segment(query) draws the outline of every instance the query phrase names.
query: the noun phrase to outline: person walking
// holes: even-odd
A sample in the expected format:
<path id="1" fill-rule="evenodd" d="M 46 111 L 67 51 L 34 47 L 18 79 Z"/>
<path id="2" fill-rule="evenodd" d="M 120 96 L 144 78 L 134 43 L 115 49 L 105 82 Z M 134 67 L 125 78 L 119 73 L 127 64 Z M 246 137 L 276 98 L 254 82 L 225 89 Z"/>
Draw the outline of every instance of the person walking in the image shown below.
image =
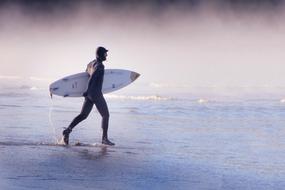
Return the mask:
<path id="1" fill-rule="evenodd" d="M 75 126 L 79 123 L 87 118 L 92 109 L 94 104 L 102 117 L 102 121 L 101 126 L 103 131 L 102 138 L 102 144 L 109 145 L 116 145 L 108 139 L 109 112 L 108 107 L 102 92 L 102 87 L 104 76 L 104 67 L 103 63 L 107 58 L 107 54 L 108 50 L 103 47 L 98 47 L 96 51 L 96 59 L 90 62 L 87 66 L 86 72 L 90 75 L 86 92 L 82 93 L 85 98 L 80 114 L 75 117 L 67 128 L 63 132 L 63 140 L 66 145 L 70 144 L 69 143 L 69 136 Z"/>

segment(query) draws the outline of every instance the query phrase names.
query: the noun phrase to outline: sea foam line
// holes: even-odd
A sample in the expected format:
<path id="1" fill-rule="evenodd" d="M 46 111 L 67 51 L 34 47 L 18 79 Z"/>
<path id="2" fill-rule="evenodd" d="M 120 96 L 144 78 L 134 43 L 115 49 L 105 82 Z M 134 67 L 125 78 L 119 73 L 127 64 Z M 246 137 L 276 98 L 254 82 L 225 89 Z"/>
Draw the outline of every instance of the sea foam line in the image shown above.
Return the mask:
<path id="1" fill-rule="evenodd" d="M 0 79 L 21 79 L 21 77 L 19 76 L 14 76 L 4 75 L 0 75 Z"/>
<path id="2" fill-rule="evenodd" d="M 131 100 L 148 100 L 161 101 L 172 100 L 173 98 L 159 96 L 159 95 L 142 96 L 135 96 L 119 95 L 108 94 L 104 96 L 109 99 Z"/>

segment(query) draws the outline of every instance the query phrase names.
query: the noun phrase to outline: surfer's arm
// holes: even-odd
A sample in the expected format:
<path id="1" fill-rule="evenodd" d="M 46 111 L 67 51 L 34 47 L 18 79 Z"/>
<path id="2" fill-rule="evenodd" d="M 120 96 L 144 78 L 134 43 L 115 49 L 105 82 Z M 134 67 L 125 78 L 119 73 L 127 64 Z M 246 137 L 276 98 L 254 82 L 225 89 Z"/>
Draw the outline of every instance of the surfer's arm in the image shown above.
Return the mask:
<path id="1" fill-rule="evenodd" d="M 96 69 L 95 70 L 89 78 L 86 92 L 82 94 L 84 95 L 82 96 L 87 96 L 89 91 L 91 90 L 91 84 L 97 80 L 101 75 L 104 75 L 104 69 L 100 68 Z"/>
<path id="2" fill-rule="evenodd" d="M 89 77 L 88 82 L 87 89 L 86 90 L 83 94 L 84 97 L 88 96 L 88 90 L 91 84 L 91 77 Z"/>
<path id="3" fill-rule="evenodd" d="M 91 76 L 94 71 L 94 70 L 93 66 L 95 62 L 95 60 L 91 61 L 87 66 L 85 72 L 86 72 Z"/>

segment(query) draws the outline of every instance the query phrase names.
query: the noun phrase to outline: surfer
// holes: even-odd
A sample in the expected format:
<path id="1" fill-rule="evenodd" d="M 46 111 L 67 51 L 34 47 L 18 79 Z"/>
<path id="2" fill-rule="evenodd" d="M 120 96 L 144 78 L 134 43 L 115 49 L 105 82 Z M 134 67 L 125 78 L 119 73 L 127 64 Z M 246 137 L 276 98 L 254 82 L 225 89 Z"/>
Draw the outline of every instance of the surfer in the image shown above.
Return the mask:
<path id="1" fill-rule="evenodd" d="M 108 130 L 109 116 L 109 112 L 108 107 L 103 95 L 102 91 L 102 87 L 104 75 L 104 67 L 103 63 L 106 59 L 108 50 L 103 47 L 98 47 L 96 51 L 96 59 L 90 62 L 87 66 L 86 72 L 90 75 L 86 92 L 82 93 L 85 98 L 82 108 L 81 113 L 75 117 L 68 127 L 63 132 L 63 139 L 65 144 L 68 145 L 69 143 L 69 136 L 75 126 L 79 123 L 87 118 L 92 109 L 94 104 L 102 117 L 102 121 L 101 126 L 103 131 L 102 140 L 102 144 L 111 145 L 116 145 L 108 139 Z"/>

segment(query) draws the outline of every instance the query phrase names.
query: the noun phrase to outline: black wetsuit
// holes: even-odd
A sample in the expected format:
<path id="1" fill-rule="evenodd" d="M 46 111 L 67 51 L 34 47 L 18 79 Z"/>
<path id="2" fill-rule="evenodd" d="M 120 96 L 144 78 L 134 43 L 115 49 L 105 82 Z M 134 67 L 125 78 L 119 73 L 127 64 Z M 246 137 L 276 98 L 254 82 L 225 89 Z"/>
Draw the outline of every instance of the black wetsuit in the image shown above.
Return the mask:
<path id="1" fill-rule="evenodd" d="M 100 60 L 96 60 L 94 67 L 95 70 L 92 74 L 89 79 L 87 91 L 84 95 L 85 95 L 85 100 L 82 107 L 81 113 L 76 117 L 74 119 L 71 123 L 68 128 L 71 130 L 80 122 L 87 118 L 92 109 L 94 104 L 102 117 L 102 122 L 101 126 L 103 130 L 103 138 L 107 138 L 108 125 L 109 121 L 109 112 L 108 107 L 103 95 L 102 91 L 102 87 L 104 75 L 104 66 Z"/>

